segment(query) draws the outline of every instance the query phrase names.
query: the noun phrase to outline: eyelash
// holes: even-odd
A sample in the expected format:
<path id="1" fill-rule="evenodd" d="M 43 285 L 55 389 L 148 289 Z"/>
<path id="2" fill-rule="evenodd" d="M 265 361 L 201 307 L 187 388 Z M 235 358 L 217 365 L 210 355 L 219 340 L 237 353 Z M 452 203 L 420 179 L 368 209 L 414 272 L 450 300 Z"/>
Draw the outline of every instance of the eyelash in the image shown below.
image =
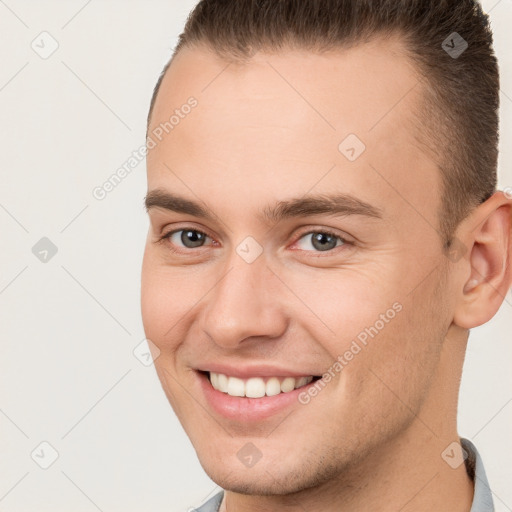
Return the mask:
<path id="1" fill-rule="evenodd" d="M 317 234 L 321 234 L 333 237 L 341 241 L 341 245 L 338 245 L 331 249 L 324 251 L 320 251 L 297 249 L 300 251 L 311 253 L 315 253 L 320 256 L 323 252 L 330 256 L 335 250 L 347 245 L 354 245 L 353 243 L 340 235 L 332 231 L 324 229 L 313 230 L 305 231 L 296 236 L 293 244 L 295 244 L 307 235 Z M 161 236 L 157 241 L 159 243 L 163 243 L 169 240 L 168 247 L 174 253 L 185 254 L 195 250 L 193 248 L 178 249 L 169 241 L 172 235 L 186 230 L 195 232 L 213 240 L 213 238 L 205 232 L 201 230 L 193 228 L 184 227 L 182 228 L 173 230 Z M 205 246 L 199 246 L 199 250 Z"/>

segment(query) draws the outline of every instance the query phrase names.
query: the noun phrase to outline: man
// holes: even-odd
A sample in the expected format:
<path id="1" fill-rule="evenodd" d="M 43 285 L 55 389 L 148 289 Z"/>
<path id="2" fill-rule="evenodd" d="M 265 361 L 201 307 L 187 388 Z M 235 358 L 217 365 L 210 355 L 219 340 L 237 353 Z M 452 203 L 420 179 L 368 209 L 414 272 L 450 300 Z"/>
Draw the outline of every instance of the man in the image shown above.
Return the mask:
<path id="1" fill-rule="evenodd" d="M 477 449 L 456 433 L 457 396 L 469 330 L 492 319 L 510 287 L 511 200 L 496 188 L 499 79 L 488 21 L 477 3 L 467 0 L 424 1 L 414 0 L 202 0 L 192 12 L 174 54 L 155 88 L 148 124 L 148 193 L 145 199 L 150 221 L 142 275 L 142 316 L 162 387 L 196 450 L 204 470 L 223 490 L 198 511 L 422 511 L 479 512 L 493 510 L 491 494 Z"/>

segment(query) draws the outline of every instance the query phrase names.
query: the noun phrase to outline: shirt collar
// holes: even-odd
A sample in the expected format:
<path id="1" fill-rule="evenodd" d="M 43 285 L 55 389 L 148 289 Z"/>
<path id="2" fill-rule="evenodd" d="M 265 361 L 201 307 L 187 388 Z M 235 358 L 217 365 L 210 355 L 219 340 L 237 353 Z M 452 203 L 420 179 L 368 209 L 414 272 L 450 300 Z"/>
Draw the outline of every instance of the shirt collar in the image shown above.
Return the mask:
<path id="1" fill-rule="evenodd" d="M 468 473 L 474 482 L 474 492 L 473 503 L 470 512 L 494 512 L 495 508 L 493 503 L 492 494 L 483 464 L 483 462 L 475 446 L 469 440 L 461 438 L 461 442 L 462 448 L 466 451 L 467 455 L 465 462 Z"/>

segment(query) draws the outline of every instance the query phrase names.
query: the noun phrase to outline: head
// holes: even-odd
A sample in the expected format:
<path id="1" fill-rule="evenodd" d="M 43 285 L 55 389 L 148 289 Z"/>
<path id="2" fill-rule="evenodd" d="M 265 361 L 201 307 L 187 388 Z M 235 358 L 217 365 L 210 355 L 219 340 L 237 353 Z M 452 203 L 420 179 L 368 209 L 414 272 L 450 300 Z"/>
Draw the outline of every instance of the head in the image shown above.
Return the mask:
<path id="1" fill-rule="evenodd" d="M 157 83 L 148 119 L 148 208 L 150 223 L 142 275 L 142 312 L 146 336 L 158 350 L 155 366 L 167 396 L 211 478 L 225 488 L 249 494 L 290 494 L 343 477 L 350 481 L 371 458 L 374 469 L 406 439 L 419 445 L 433 436 L 446 440 L 454 435 L 458 386 L 469 328 L 488 321 L 499 308 L 510 283 L 509 255 L 510 203 L 496 188 L 499 79 L 488 21 L 477 3 L 470 1 L 265 0 L 258 2 L 201 1 L 191 14 L 173 56 Z M 217 400 L 207 376 L 209 372 L 247 378 L 315 377 L 315 382 L 278 397 Z"/>

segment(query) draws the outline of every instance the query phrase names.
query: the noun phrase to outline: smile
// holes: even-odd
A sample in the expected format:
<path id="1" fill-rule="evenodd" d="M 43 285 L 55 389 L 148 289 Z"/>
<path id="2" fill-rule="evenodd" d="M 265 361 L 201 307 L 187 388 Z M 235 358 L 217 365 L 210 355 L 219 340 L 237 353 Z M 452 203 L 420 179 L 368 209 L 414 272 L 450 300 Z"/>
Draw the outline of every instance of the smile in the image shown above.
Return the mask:
<path id="1" fill-rule="evenodd" d="M 293 374 L 290 370 L 276 367 L 254 365 L 250 367 L 234 366 L 217 364 L 215 369 L 204 368 L 196 370 L 197 380 L 207 408 L 216 414 L 228 420 L 249 425 L 254 422 L 260 422 L 291 408 L 303 408 L 298 396 L 310 387 L 315 385 L 320 376 L 297 373 Z"/>
<path id="2" fill-rule="evenodd" d="M 246 379 L 230 376 L 220 373 L 208 372 L 210 383 L 214 389 L 221 392 L 234 397 L 261 398 L 265 396 L 274 396 L 283 393 L 288 393 L 312 382 L 316 377 L 312 376 L 292 377 L 270 377 L 266 378 L 258 377 L 253 377 Z"/>

